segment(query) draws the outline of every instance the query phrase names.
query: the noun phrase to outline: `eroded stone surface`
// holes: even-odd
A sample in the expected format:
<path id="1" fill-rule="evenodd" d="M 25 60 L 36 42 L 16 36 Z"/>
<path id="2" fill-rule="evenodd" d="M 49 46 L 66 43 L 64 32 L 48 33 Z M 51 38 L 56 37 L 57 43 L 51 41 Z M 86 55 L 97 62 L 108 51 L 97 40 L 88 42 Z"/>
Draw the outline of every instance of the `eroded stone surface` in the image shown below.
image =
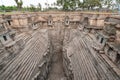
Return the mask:
<path id="1" fill-rule="evenodd" d="M 120 52 L 119 45 L 120 47 L 119 34 L 119 21 L 120 19 L 117 15 L 117 17 L 110 14 L 95 14 L 89 13 L 69 12 L 71 13 L 57 12 L 48 13 L 44 12 L 46 13 L 30 13 L 7 15 L 1 15 L 0 18 L 0 74 L 0 80 L 119 80 L 120 78 Z M 109 23 L 108 26 L 104 24 Z M 116 25 L 111 25 L 114 23 Z"/>

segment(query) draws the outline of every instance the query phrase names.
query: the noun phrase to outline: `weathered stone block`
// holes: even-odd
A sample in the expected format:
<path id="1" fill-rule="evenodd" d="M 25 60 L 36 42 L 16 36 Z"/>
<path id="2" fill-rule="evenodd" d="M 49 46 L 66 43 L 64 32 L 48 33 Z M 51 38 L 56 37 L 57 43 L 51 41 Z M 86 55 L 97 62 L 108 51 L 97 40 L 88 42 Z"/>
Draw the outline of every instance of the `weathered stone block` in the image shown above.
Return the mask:
<path id="1" fill-rule="evenodd" d="M 13 24 L 15 27 L 20 25 L 19 20 L 17 19 L 13 19 Z"/>
<path id="2" fill-rule="evenodd" d="M 104 20 L 97 20 L 97 22 L 96 26 L 100 26 L 98 27 L 104 26 Z"/>
<path id="3" fill-rule="evenodd" d="M 93 19 L 90 19 L 89 21 L 90 25 L 95 26 L 97 25 L 97 20 Z"/>

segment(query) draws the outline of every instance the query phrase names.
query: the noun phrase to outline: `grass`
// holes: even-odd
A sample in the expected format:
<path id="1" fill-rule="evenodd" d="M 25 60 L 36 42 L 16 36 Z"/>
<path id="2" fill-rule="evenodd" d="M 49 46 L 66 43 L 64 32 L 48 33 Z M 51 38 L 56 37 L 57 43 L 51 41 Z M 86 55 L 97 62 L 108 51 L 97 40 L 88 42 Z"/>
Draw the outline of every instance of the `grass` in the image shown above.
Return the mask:
<path id="1" fill-rule="evenodd" d="M 0 14 L 13 14 L 24 13 L 24 11 L 14 11 L 10 12 L 0 12 Z"/>
<path id="2" fill-rule="evenodd" d="M 0 12 L 0 14 L 14 14 L 16 12 Z"/>

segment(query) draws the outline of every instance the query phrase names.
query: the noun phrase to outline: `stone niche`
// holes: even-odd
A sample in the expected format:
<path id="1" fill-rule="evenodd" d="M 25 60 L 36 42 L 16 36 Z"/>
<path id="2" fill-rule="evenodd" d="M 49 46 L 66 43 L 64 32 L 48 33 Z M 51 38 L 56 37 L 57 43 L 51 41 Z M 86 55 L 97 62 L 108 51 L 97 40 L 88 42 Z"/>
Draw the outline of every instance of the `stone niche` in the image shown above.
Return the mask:
<path id="1" fill-rule="evenodd" d="M 48 18 L 48 26 L 53 26 L 53 18 L 51 14 Z"/>
<path id="2" fill-rule="evenodd" d="M 37 23 L 33 23 L 31 27 L 34 31 L 35 30 L 39 28 L 39 24 Z"/>
<path id="3" fill-rule="evenodd" d="M 98 43 L 102 45 L 103 46 L 104 46 L 107 40 L 107 37 L 102 34 L 98 34 L 97 39 Z"/>
<path id="4" fill-rule="evenodd" d="M 69 16 L 66 16 L 64 21 L 65 25 L 65 26 L 69 26 L 70 22 L 70 20 Z"/>
<path id="5" fill-rule="evenodd" d="M 107 17 L 105 21 L 108 22 L 116 24 L 114 25 L 113 25 L 116 29 L 116 40 L 118 40 L 119 42 L 120 38 L 120 16 L 111 15 L 110 17 Z"/>
<path id="6" fill-rule="evenodd" d="M 88 17 L 84 17 L 84 19 L 83 24 L 84 22 L 87 26 L 89 23 L 89 18 Z"/>
<path id="7" fill-rule="evenodd" d="M 5 24 L 7 24 L 6 20 L 4 23 L 3 21 L 0 25 L 0 40 L 4 46 L 5 45 L 8 44 L 11 40 L 12 42 L 12 40 L 9 33 L 11 33 L 7 30 L 9 30 L 9 27 Z"/>
<path id="8" fill-rule="evenodd" d="M 3 21 L 2 23 L 1 21 L 0 28 L 0 33 L 2 33 L 3 31 L 3 33 L 7 30 L 9 29 L 7 28 L 10 28 L 8 25 L 7 21 Z"/>
<path id="9" fill-rule="evenodd" d="M 83 17 L 80 22 L 81 25 L 82 23 L 83 31 L 84 31 L 88 33 L 90 30 L 88 28 L 90 24 L 90 22 L 88 16 L 83 16 Z"/>
<path id="10" fill-rule="evenodd" d="M 98 44 L 93 44 L 92 46 L 95 50 L 101 54 L 105 53 L 104 52 L 104 49 L 108 38 L 106 36 L 99 32 L 99 33 L 96 34 L 96 40 L 94 41 Z"/>
<path id="11" fill-rule="evenodd" d="M 14 42 L 12 38 L 11 38 L 9 33 L 7 32 L 1 35 L 0 36 L 0 40 L 4 46 L 8 46 L 13 44 L 12 43 L 14 44 Z"/>
<path id="12" fill-rule="evenodd" d="M 115 44 L 117 43 L 107 43 L 104 50 L 106 55 L 116 64 L 117 64 L 120 69 L 120 43 Z"/>
<path id="13" fill-rule="evenodd" d="M 106 22 L 104 27 L 103 34 L 109 37 L 108 41 L 110 42 L 114 42 L 116 39 L 116 27 L 115 29 L 116 24 L 111 22 Z"/>
<path id="14" fill-rule="evenodd" d="M 6 15 L 2 14 L 2 19 L 4 20 L 9 24 L 7 25 L 12 25 L 12 20 L 11 15 Z"/>

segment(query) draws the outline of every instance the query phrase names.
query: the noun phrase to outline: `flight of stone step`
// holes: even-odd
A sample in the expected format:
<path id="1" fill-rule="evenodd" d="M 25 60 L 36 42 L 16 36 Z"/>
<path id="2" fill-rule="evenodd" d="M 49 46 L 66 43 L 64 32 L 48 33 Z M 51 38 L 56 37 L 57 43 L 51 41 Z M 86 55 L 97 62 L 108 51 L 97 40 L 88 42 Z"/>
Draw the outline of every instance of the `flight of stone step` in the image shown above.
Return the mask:
<path id="1" fill-rule="evenodd" d="M 80 36 L 76 37 L 75 37 L 71 43 L 70 42 L 68 48 L 71 48 L 66 51 L 68 51 L 67 54 L 70 55 L 72 54 L 71 58 L 71 62 L 74 76 L 74 80 L 97 80 L 101 79 L 106 80 L 119 80 L 119 77 L 106 62 L 99 54 L 96 54 L 97 55 L 96 58 L 92 55 L 96 55 L 95 54 L 95 52 L 91 52 L 89 49 L 91 48 L 89 47 L 91 42 L 90 43 L 91 39 L 90 41 L 91 38 L 88 36 L 84 36 L 86 37 L 82 38 Z M 70 47 L 73 46 L 72 48 Z"/>
<path id="2" fill-rule="evenodd" d="M 33 36 L 33 38 L 29 41 L 28 41 L 27 45 L 23 51 L 21 52 L 19 56 L 15 57 L 15 59 L 10 61 L 4 68 L 1 72 L 0 70 L 0 79 L 5 80 L 17 80 L 15 79 L 22 80 L 29 80 L 32 74 L 32 73 L 38 64 L 42 57 L 42 56 L 46 50 L 47 44 L 42 44 L 44 43 L 48 43 L 43 41 L 46 41 L 40 34 L 39 32 L 37 35 Z M 43 47 L 45 48 L 42 48 Z"/>

